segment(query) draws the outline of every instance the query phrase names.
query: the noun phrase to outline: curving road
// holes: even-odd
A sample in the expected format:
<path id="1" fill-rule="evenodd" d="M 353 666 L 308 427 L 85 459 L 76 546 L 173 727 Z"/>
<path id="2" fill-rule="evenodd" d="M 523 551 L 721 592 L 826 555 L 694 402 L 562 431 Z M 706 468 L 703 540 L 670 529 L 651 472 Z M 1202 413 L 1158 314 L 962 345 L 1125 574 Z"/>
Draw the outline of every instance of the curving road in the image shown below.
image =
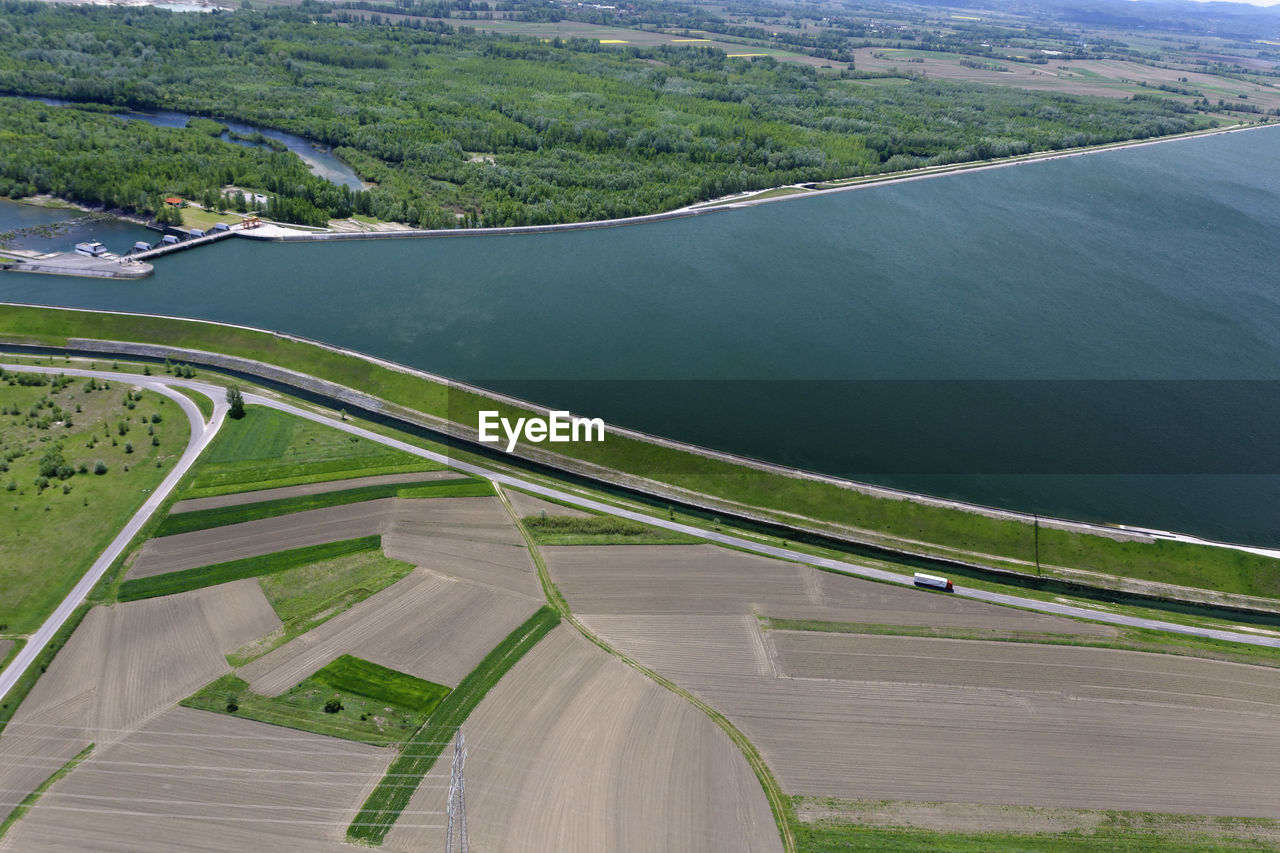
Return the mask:
<path id="1" fill-rule="evenodd" d="M 214 437 L 221 425 L 227 408 L 224 390 L 211 386 L 204 386 L 215 402 L 214 415 L 207 425 L 193 400 L 167 387 L 173 383 L 153 377 L 121 373 L 117 371 L 98 371 L 5 364 L 3 369 L 10 370 L 95 378 L 128 383 L 162 394 L 178 403 L 190 421 L 191 434 L 188 445 L 179 461 L 66 597 L 26 643 L 14 660 L 0 674 L 0 701 L 4 698 L 97 583 L 129 543 L 165 500 Z"/>
<path id="2" fill-rule="evenodd" d="M 180 462 L 74 588 L 0 676 L 0 700 L 5 695 L 163 501 L 217 433 L 226 412 L 225 388 L 194 380 L 151 377 L 117 372 L 2 364 L 5 369 L 132 382 L 177 400 L 192 422 L 192 439 Z M 822 558 L 728 534 L 711 531 L 625 509 L 446 456 L 307 409 L 255 394 L 245 393 L 245 403 L 276 409 L 458 470 L 585 509 L 637 521 L 764 555 L 864 578 L 909 586 L 913 585 L 913 576 L 836 560 Z M 1117 625 L 1150 629 L 1280 649 L 1280 638 L 1178 624 L 964 587 L 955 586 L 955 596 Z M 171 390 L 175 386 L 205 393 L 215 401 L 215 414 L 206 426 L 193 402 Z"/>

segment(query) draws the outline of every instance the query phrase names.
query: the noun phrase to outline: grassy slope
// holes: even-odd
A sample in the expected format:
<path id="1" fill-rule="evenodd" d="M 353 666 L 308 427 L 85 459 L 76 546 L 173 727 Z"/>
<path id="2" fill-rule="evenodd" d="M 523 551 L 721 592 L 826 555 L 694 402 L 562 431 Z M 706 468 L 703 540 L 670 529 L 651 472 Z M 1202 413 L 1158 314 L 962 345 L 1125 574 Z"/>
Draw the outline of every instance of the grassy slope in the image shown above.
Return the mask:
<path id="1" fill-rule="evenodd" d="M 123 405 L 129 386 L 117 382 L 108 390 L 86 391 L 84 382 L 75 382 L 55 394 L 50 387 L 21 387 L 0 383 L 0 409 L 19 407 L 21 415 L 0 415 L 0 456 L 23 448 L 25 455 L 7 462 L 8 471 L 0 470 L 0 615 L 0 632 L 19 634 L 33 631 L 73 586 L 164 477 L 185 448 L 189 435 L 189 421 L 175 403 L 157 394 L 143 391 L 131 410 Z M 42 494 L 35 485 L 42 456 L 53 446 L 59 446 L 68 465 L 86 465 L 90 473 L 99 459 L 107 465 L 107 474 L 78 473 L 65 481 L 54 479 Z M 28 425 L 27 413 L 45 395 L 72 418 L 72 427 L 57 422 L 44 429 Z M 160 423 L 149 423 L 152 414 L 160 414 Z M 129 433 L 118 435 L 122 420 Z"/>
<path id="2" fill-rule="evenodd" d="M 124 602 L 174 594 L 246 578 L 258 577 L 337 557 L 368 551 L 381 551 L 381 536 L 375 535 L 287 550 L 258 557 L 248 558 L 149 577 L 132 579 L 124 582 L 119 589 L 118 600 Z"/>
<path id="3" fill-rule="evenodd" d="M 492 487 L 486 482 L 468 478 L 464 480 L 444 480 L 410 484 L 383 484 L 273 500 L 173 514 L 169 515 L 158 528 L 156 536 L 167 536 L 273 517 L 326 507 L 339 506 L 392 497 L 430 498 L 435 497 L 471 497 L 492 495 Z"/>
<path id="4" fill-rule="evenodd" d="M 358 843 L 380 844 L 412 797 L 422 779 L 431 768 L 469 715 L 489 691 L 519 660 L 560 622 L 559 613 L 545 605 L 504 639 L 459 684 L 440 705 L 427 724 L 413 736 L 361 808 L 348 830 L 347 838 Z"/>
<path id="5" fill-rule="evenodd" d="M 342 479 L 357 476 L 439 470 L 442 466 L 311 422 L 269 409 L 249 406 L 244 419 L 227 421 L 188 481 L 183 496 L 192 498 Z"/>
<path id="6" fill-rule="evenodd" d="M 591 516 L 587 517 L 565 516 L 529 516 L 520 520 L 538 545 L 605 545 L 650 544 L 697 544 L 705 541 L 692 536 L 613 516 Z"/>
<path id="7" fill-rule="evenodd" d="M 411 573 L 414 568 L 411 564 L 389 558 L 379 551 L 369 550 L 331 559 L 315 562 L 260 577 L 259 582 L 267 599 L 283 623 L 281 629 L 246 645 L 227 656 L 232 667 L 242 666 L 316 627 Z"/>
<path id="8" fill-rule="evenodd" d="M 1034 557 L 1032 526 L 961 511 L 877 498 L 831 485 L 784 477 L 614 435 L 602 443 L 566 445 L 568 456 L 631 473 L 650 473 L 662 482 L 769 511 L 805 516 L 820 521 L 860 527 L 903 539 L 1028 561 Z M 474 425 L 479 409 L 497 409 L 503 417 L 526 416 L 530 413 L 397 371 L 373 366 L 364 360 L 265 333 L 161 318 L 0 306 L 0 338 L 64 346 L 68 337 L 90 337 L 112 340 L 141 341 L 221 352 L 283 366 L 362 390 L 410 409 Z M 1100 571 L 1247 594 L 1269 594 L 1280 584 L 1280 561 L 1195 545 L 1119 547 L 1113 540 L 1089 535 L 1057 543 L 1050 531 L 1042 531 L 1042 556 L 1045 564 L 1082 565 Z"/>

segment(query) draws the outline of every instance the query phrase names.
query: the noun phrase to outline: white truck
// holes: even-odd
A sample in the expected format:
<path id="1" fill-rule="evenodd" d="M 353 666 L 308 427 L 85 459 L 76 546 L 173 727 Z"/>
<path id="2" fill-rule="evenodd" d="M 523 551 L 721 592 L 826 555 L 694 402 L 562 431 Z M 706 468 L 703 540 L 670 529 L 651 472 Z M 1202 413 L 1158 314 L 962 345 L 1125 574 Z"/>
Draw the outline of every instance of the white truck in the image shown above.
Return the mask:
<path id="1" fill-rule="evenodd" d="M 952 583 L 949 579 L 922 573 L 914 573 L 914 583 L 916 586 L 940 590 L 942 591 L 953 592 L 954 588 Z"/>

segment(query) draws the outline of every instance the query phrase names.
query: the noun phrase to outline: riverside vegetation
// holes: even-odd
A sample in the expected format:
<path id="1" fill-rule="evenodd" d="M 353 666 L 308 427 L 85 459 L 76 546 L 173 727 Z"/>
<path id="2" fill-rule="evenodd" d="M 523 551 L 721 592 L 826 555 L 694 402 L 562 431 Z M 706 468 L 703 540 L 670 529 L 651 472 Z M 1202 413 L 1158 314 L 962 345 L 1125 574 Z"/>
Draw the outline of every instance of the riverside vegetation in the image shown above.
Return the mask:
<path id="1" fill-rule="evenodd" d="M 334 19 L 328 6 L 309 0 L 298 6 L 193 16 L 156 9 L 50 5 L 11 1 L 0 4 L 0 92 L 63 98 L 109 108 L 168 109 L 237 119 L 298 134 L 331 147 L 375 187 L 355 192 L 311 178 L 288 155 L 219 141 L 215 122 L 197 121 L 189 129 L 143 129 L 95 111 L 6 103 L 0 113 L 0 194 L 20 196 L 43 192 L 114 208 L 153 213 L 160 193 L 182 189 L 188 197 L 215 199 L 231 183 L 271 193 L 270 216 L 304 224 L 357 214 L 429 227 L 524 225 L 610 218 L 657 212 L 740 191 L 1170 134 L 1207 126 L 1211 120 L 1184 103 L 1152 95 L 1122 100 L 891 76 L 865 80 L 848 71 L 729 57 L 719 50 L 693 46 L 603 47 L 596 41 L 501 37 L 414 16 L 376 22 Z"/>

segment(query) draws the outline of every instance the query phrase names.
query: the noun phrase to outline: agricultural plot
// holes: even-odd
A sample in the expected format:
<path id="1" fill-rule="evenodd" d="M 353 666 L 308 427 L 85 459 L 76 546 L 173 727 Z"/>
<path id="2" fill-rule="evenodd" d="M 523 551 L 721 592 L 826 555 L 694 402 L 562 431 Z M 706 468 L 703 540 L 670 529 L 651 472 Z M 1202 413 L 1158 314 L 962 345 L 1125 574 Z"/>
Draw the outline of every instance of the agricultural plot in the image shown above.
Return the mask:
<path id="1" fill-rule="evenodd" d="M 455 686 L 504 636 L 541 605 L 540 601 L 424 570 L 420 569 L 307 633 L 238 670 L 255 694 L 277 696 L 346 653 L 380 665 L 439 684 Z"/>
<path id="2" fill-rule="evenodd" d="M 387 498 L 346 506 L 331 507 L 212 529 L 152 539 L 145 544 L 125 577 L 131 579 L 148 577 L 237 560 L 258 557 L 281 551 L 379 534 L 393 517 L 395 498 Z"/>
<path id="3" fill-rule="evenodd" d="M 391 751 L 230 717 L 179 708 L 167 711 L 109 748 L 98 747 L 89 759 L 49 790 L 0 844 L 0 849 L 19 851 L 95 850 L 105 853 L 169 853 L 178 845 L 188 851 L 267 850 L 350 851 L 340 840 L 356 808 L 394 756 Z M 439 822 L 435 815 L 407 815 L 404 820 L 420 824 Z"/>
<path id="4" fill-rule="evenodd" d="M 211 497 L 184 500 L 174 504 L 170 511 L 173 514 L 229 507 L 274 500 L 302 497 L 372 486 L 380 486 L 462 478 L 466 475 L 446 471 L 414 472 L 376 476 L 360 477 L 269 489 L 235 493 Z"/>
<path id="5" fill-rule="evenodd" d="M 394 483 L 330 491 L 318 494 L 306 495 L 170 514 L 162 522 L 154 535 L 162 537 L 276 517 L 329 507 L 347 505 L 387 498 L 437 498 L 487 496 L 493 494 L 492 485 L 485 481 L 472 478 L 453 480 L 437 480 L 406 485 Z"/>
<path id="6" fill-rule="evenodd" d="M 1201 659 L 1064 645 L 766 630 L 756 616 L 956 628 L 976 632 L 1036 631 L 1069 642 L 1108 639 L 1111 629 L 823 573 L 707 546 L 665 548 L 544 548 L 552 577 L 584 623 L 612 644 L 681 685 L 727 716 L 758 747 L 788 794 L 855 799 L 977 803 L 1275 818 L 1280 810 L 1271 794 L 1280 784 L 1280 746 L 1270 734 L 1280 722 L 1280 674 L 1273 669 Z"/>
<path id="7" fill-rule="evenodd" d="M 438 470 L 441 466 L 406 453 L 369 442 L 328 427 L 262 407 L 249 407 L 245 419 L 227 421 L 193 473 L 184 497 L 199 498 L 251 490 L 259 490 L 349 478 L 360 474 L 377 475 Z"/>
<path id="8" fill-rule="evenodd" d="M 387 556 L 444 574 L 485 584 L 542 601 L 542 592 L 533 563 L 523 539 L 497 498 L 453 498 L 445 501 L 401 501 L 395 506 L 394 517 L 383 536 L 383 546 Z"/>
<path id="9" fill-rule="evenodd" d="M 91 741 L 106 747 L 156 713 L 228 670 L 223 654 L 280 625 L 255 582 L 244 581 L 172 597 L 92 609 L 0 735 L 0 787 L 12 791 L 30 791 Z"/>
<path id="10" fill-rule="evenodd" d="M 468 720 L 467 800 L 470 840 L 475 850 L 595 852 L 600 850 L 769 851 L 781 849 L 778 833 L 759 783 L 730 739 L 702 713 L 562 625 L 546 637 L 492 691 Z M 442 848 L 443 828 L 415 827 L 402 818 L 387 838 L 386 849 L 400 851 Z M 407 814 L 444 810 L 449 766 L 439 763 L 409 803 Z"/>

